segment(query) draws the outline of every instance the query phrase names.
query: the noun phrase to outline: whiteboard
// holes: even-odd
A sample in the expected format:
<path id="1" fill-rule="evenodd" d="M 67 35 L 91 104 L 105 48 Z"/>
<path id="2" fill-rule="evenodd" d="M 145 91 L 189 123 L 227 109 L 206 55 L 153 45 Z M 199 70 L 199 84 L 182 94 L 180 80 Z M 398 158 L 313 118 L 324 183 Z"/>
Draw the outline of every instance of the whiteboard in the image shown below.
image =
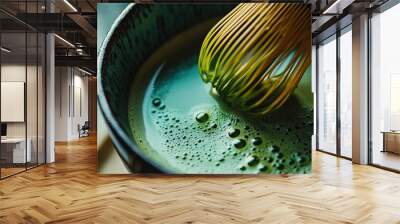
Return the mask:
<path id="1" fill-rule="evenodd" d="M 1 82 L 1 122 L 24 122 L 24 97 L 25 93 L 24 89 L 24 82 Z"/>

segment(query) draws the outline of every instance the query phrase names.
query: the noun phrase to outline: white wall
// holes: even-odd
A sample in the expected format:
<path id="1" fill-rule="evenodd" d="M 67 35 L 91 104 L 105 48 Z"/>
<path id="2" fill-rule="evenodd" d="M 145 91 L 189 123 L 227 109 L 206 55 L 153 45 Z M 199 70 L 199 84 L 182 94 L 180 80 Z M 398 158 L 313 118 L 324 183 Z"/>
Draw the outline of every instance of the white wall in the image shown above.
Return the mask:
<path id="1" fill-rule="evenodd" d="M 79 133 L 77 128 L 78 124 L 83 125 L 85 121 L 88 121 L 88 77 L 84 76 L 83 75 L 82 77 L 83 73 L 79 72 L 77 76 L 76 71 L 78 70 L 75 70 L 74 81 L 73 85 L 74 85 L 74 106 L 73 110 L 72 128 L 73 126 L 71 134 L 73 138 L 77 138 Z"/>
<path id="2" fill-rule="evenodd" d="M 55 141 L 70 141 L 78 138 L 78 124 L 83 125 L 85 121 L 88 121 L 88 78 L 81 72 L 78 69 L 70 67 L 56 67 L 55 98 L 55 123 L 56 127 L 55 136 Z"/>
<path id="3" fill-rule="evenodd" d="M 36 87 L 36 80 L 30 77 L 32 75 L 36 76 L 36 66 L 29 66 L 25 67 L 25 64 L 3 64 L 1 67 L 1 82 L 7 82 L 12 81 L 25 82 L 26 69 L 27 69 L 28 79 L 29 85 L 32 85 Z M 7 133 L 8 137 L 25 137 L 25 122 L 7 122 Z M 36 88 L 27 88 L 27 106 L 31 107 L 28 112 L 32 111 L 32 107 L 34 107 L 33 110 L 36 111 L 37 102 L 36 101 Z M 27 118 L 29 123 L 27 128 L 35 126 L 34 128 L 36 131 L 36 121 L 37 117 L 36 113 L 28 113 Z M 6 110 L 8 108 L 1 108 L 2 110 Z M 28 138 L 29 136 L 29 129 L 28 131 Z"/>
<path id="4" fill-rule="evenodd" d="M 26 135 L 31 144 L 33 162 L 36 162 L 36 158 L 39 158 L 39 163 L 44 163 L 44 146 L 45 148 L 44 136 L 45 132 L 44 127 L 45 122 L 44 119 L 44 86 L 43 80 L 44 76 L 41 66 L 31 65 L 25 66 L 25 63 L 9 63 L 1 65 L 1 82 L 22 82 L 26 83 L 26 105 L 22 109 L 24 114 L 26 109 L 27 120 L 22 122 L 6 122 L 7 126 L 7 138 L 25 138 Z M 1 110 L 10 110 L 10 108 L 1 108 Z M 37 151 L 38 150 L 39 156 L 37 157 Z M 2 96 L 3 98 L 8 96 Z"/>
<path id="5" fill-rule="evenodd" d="M 18 81 L 25 82 L 25 63 L 24 65 L 20 64 L 5 64 L 1 66 L 1 81 Z M 11 123 L 7 123 L 7 137 L 25 137 L 25 123 L 23 122 L 9 122 Z M 5 110 L 7 108 L 1 108 L 1 110 Z"/>
<path id="6" fill-rule="evenodd" d="M 69 100 L 68 91 L 70 81 L 70 77 L 68 75 L 69 68 L 65 67 L 56 67 L 55 70 L 55 128 L 55 141 L 68 141 L 68 118 L 69 114 L 68 110 L 69 106 L 68 101 Z"/>

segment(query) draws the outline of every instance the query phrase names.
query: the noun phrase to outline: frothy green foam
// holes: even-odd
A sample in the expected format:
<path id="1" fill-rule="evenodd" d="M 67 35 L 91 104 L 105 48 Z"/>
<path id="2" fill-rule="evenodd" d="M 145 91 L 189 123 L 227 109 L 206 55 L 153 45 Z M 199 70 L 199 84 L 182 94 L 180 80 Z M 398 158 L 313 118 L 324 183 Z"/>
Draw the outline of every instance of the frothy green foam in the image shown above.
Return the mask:
<path id="1" fill-rule="evenodd" d="M 129 118 L 133 137 L 144 152 L 176 173 L 305 173 L 310 171 L 311 153 L 310 146 L 312 127 L 312 101 L 308 103 L 307 88 L 303 85 L 308 85 L 309 73 L 305 75 L 300 91 L 293 96 L 282 109 L 264 119 L 255 120 L 240 113 L 219 101 L 218 97 L 213 94 L 209 85 L 202 82 L 197 66 L 198 54 L 202 38 L 214 21 L 197 26 L 179 35 L 165 44 L 150 57 L 136 76 L 132 86 L 129 109 Z M 282 112 L 286 109 L 295 110 L 288 112 Z"/>

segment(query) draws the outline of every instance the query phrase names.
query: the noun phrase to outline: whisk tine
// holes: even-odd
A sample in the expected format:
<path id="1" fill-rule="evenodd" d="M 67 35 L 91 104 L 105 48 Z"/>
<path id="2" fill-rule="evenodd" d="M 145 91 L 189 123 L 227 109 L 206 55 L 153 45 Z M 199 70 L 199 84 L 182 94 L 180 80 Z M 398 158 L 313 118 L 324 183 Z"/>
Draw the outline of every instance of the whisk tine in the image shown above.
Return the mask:
<path id="1" fill-rule="evenodd" d="M 242 3 L 237 6 L 214 26 L 206 36 L 200 51 L 199 64 L 199 71 L 203 80 L 210 83 L 219 95 L 227 102 L 241 110 L 259 115 L 263 115 L 277 109 L 284 104 L 294 90 L 311 63 L 310 9 L 305 5 L 301 4 L 275 3 Z"/>

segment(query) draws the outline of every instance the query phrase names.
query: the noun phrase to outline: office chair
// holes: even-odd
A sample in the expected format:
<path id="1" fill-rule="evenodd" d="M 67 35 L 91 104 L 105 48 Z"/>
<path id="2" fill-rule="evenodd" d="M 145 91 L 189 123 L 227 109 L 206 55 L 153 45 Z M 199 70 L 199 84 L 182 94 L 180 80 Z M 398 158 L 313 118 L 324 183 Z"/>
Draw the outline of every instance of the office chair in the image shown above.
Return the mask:
<path id="1" fill-rule="evenodd" d="M 85 122 L 80 128 L 80 125 L 78 124 L 79 138 L 83 137 L 87 137 L 89 134 L 90 124 L 89 126 L 89 121 L 85 121 Z"/>

